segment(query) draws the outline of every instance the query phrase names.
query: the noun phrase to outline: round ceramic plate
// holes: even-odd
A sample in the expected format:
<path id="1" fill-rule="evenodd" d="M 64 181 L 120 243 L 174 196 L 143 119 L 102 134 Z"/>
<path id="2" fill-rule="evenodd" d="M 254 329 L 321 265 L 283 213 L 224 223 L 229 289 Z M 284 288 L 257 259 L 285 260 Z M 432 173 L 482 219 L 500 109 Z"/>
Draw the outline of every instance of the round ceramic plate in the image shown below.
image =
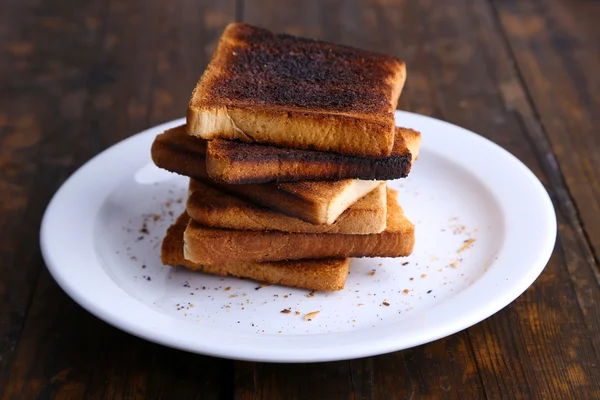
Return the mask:
<path id="1" fill-rule="evenodd" d="M 349 359 L 396 351 L 439 339 L 471 326 L 500 310 L 527 289 L 542 271 L 552 252 L 556 234 L 556 219 L 550 199 L 540 182 L 520 161 L 495 144 L 467 130 L 435 119 L 405 112 L 396 113 L 398 124 L 422 131 L 422 150 L 409 178 L 388 182 L 399 194 L 399 201 L 409 219 L 416 224 L 416 247 L 409 258 L 375 258 L 353 259 L 345 288 L 338 292 L 315 292 L 278 286 L 262 286 L 255 281 L 210 276 L 160 264 L 160 244 L 167 228 L 184 209 L 187 179 L 156 168 L 150 160 L 150 146 L 155 136 L 166 129 L 184 123 L 183 119 L 160 125 L 126 139 L 92 159 L 68 179 L 50 202 L 41 227 L 41 244 L 44 258 L 52 275 L 68 295 L 94 315 L 127 332 L 164 345 L 208 355 L 245 360 L 281 362 L 305 362 Z M 305 313 L 320 311 L 311 321 L 304 320 Z"/>

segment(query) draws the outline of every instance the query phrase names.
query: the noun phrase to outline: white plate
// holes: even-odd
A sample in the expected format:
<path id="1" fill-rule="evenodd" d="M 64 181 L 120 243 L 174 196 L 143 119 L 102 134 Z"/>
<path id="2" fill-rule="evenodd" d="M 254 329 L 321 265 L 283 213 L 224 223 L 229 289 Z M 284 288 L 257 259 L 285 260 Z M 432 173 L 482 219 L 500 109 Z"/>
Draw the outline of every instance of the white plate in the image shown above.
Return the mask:
<path id="1" fill-rule="evenodd" d="M 397 123 L 423 132 L 422 152 L 408 179 L 389 181 L 389 186 L 399 190 L 400 203 L 416 226 L 416 245 L 413 256 L 403 259 L 353 259 L 345 290 L 332 293 L 317 292 L 312 297 L 308 291 L 275 286 L 260 287 L 255 281 L 221 278 L 163 266 L 159 259 L 160 243 L 167 227 L 184 208 L 187 179 L 155 168 L 150 160 L 150 147 L 155 135 L 184 122 L 180 120 L 157 126 L 125 140 L 95 157 L 69 178 L 53 198 L 45 214 L 41 230 L 42 253 L 52 275 L 69 296 L 93 314 L 127 332 L 161 344 L 193 352 L 234 359 L 280 362 L 306 362 L 348 359 L 396 351 L 439 339 L 468 327 L 493 314 L 518 297 L 540 275 L 552 252 L 556 234 L 556 219 L 550 199 L 540 182 L 520 161 L 495 144 L 471 132 L 445 122 L 406 112 L 397 112 Z M 303 320 L 304 313 L 321 311 L 311 322 Z M 476 239 L 467 249 L 457 252 L 468 239 Z M 280 311 L 289 307 L 293 312 L 286 315 Z"/>

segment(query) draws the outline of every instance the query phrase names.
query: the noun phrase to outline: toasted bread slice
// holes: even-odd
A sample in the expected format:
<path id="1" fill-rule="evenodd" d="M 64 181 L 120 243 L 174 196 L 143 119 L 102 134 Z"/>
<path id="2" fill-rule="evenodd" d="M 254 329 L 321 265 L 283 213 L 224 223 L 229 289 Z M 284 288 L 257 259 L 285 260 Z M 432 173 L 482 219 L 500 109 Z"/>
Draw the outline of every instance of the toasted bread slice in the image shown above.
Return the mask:
<path id="1" fill-rule="evenodd" d="M 221 264 L 225 262 L 251 261 L 259 262 L 289 260 L 310 258 L 349 257 L 399 257 L 411 255 L 414 244 L 414 225 L 405 217 L 395 198 L 396 192 L 388 188 L 388 204 L 387 227 L 381 234 L 355 235 L 320 233 L 289 233 L 274 231 L 243 231 L 209 228 L 190 219 L 184 235 L 184 255 L 187 260 L 202 264 Z"/>
<path id="2" fill-rule="evenodd" d="M 152 146 L 152 157 L 156 165 L 167 170 L 191 177 L 231 194 L 314 224 L 331 224 L 352 204 L 379 186 L 380 181 L 369 181 L 350 179 L 335 181 L 295 182 L 286 183 L 246 184 L 235 185 L 229 184 L 218 184 L 207 176 L 205 157 L 206 151 L 206 141 L 186 135 L 182 126 L 168 131 L 158 136 Z"/>
<path id="3" fill-rule="evenodd" d="M 386 157 L 391 154 L 394 140 L 394 111 L 406 78 L 405 63 L 393 57 L 354 48 L 272 32 L 245 24 L 235 23 L 226 28 L 218 44 L 211 61 L 194 90 L 188 107 L 187 120 L 188 133 L 207 139 L 218 138 L 263 143 L 288 148 L 329 151 L 341 154 L 371 157 Z"/>
<path id="4" fill-rule="evenodd" d="M 238 277 L 251 279 L 271 284 L 276 284 L 314 290 L 335 291 L 343 289 L 348 273 L 350 262 L 349 258 L 312 260 L 288 261 L 260 263 L 248 262 L 228 262 L 218 265 L 212 265 L 196 264 L 185 259 L 183 253 L 183 236 L 189 217 L 184 212 L 168 230 L 162 244 L 162 262 L 166 265 L 180 265 L 189 269 L 222 276 L 232 275 Z"/>
<path id="5" fill-rule="evenodd" d="M 387 204 L 386 184 L 382 183 L 374 190 L 359 200 L 350 207 L 331 225 L 317 225 L 306 222 L 300 219 L 291 217 L 266 208 L 256 206 L 250 203 L 227 194 L 195 180 L 190 181 L 190 192 L 187 202 L 187 212 L 191 218 L 202 225 L 209 227 L 239 230 L 251 230 L 255 231 L 272 230 L 300 233 L 326 233 L 363 234 L 380 233 L 386 228 Z"/>
<path id="6" fill-rule="evenodd" d="M 285 149 L 273 146 L 217 139 L 208 142 L 206 161 L 208 174 L 212 179 L 220 182 L 236 184 L 245 183 L 281 182 L 348 179 L 352 178 L 364 180 L 387 180 L 403 178 L 410 172 L 412 161 L 417 159 L 421 138 L 420 133 L 411 129 L 397 128 L 392 154 L 388 157 L 378 158 L 346 156 L 328 152 L 305 150 Z"/>

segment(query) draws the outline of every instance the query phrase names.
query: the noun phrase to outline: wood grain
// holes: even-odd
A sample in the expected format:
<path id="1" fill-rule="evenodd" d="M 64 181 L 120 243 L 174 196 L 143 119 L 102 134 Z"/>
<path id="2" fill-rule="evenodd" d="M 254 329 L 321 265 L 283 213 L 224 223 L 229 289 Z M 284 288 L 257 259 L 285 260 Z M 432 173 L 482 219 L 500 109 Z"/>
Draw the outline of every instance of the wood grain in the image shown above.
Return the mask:
<path id="1" fill-rule="evenodd" d="M 469 330 L 486 394 L 490 397 L 529 398 L 544 392 L 549 397 L 578 398 L 598 391 L 596 370 L 592 367 L 598 361 L 594 337 L 584 337 L 588 327 L 596 330 L 594 319 L 583 315 L 582 310 L 591 308 L 585 303 L 576 301 L 578 293 L 586 288 L 583 279 L 580 286 L 575 288 L 570 284 L 579 280 L 560 253 L 567 251 L 582 253 L 575 242 L 559 241 L 555 255 L 537 283 L 506 310 Z M 488 9 L 479 2 L 455 2 L 452 6 L 436 3 L 420 2 L 423 26 L 430 27 L 431 43 L 435 43 L 434 38 L 443 38 L 445 45 L 432 52 L 432 62 L 438 65 L 439 87 L 442 93 L 444 119 L 472 129 L 500 144 L 524 161 L 549 187 L 550 193 L 561 190 L 560 183 L 554 179 L 545 162 L 546 156 L 537 139 L 524 123 L 527 101 L 519 81 L 513 78 L 515 73 L 500 36 L 489 28 L 494 26 Z M 563 372 L 564 365 L 575 365 L 580 373 L 578 380 Z M 535 326 L 539 335 L 543 332 L 546 342 L 543 346 L 534 346 L 535 340 L 531 328 Z M 444 48 L 450 48 L 468 56 L 454 58 L 444 53 Z M 597 303 L 599 294 L 596 284 L 588 293 L 591 301 Z M 563 325 L 556 321 L 571 321 Z M 538 392 L 528 392 L 534 386 Z M 564 294 L 557 298 L 556 293 Z"/>
<path id="2" fill-rule="evenodd" d="M 309 3 L 300 16 L 289 1 L 274 1 L 262 7 L 253 7 L 253 1 L 247 1 L 244 21 L 280 31 L 309 36 L 388 53 L 403 58 L 409 67 L 407 85 L 402 95 L 400 107 L 430 115 L 441 116 L 437 90 L 432 80 L 434 70 L 423 47 L 425 38 L 415 33 L 423 29 L 416 11 L 403 2 L 382 5 L 377 2 L 345 2 L 333 1 Z M 320 390 L 344 392 L 350 386 L 352 398 L 459 398 L 481 398 L 485 395 L 477 373 L 477 366 L 468 341 L 468 336 L 463 332 L 447 340 L 398 353 L 348 362 L 327 364 L 327 368 L 348 371 L 350 373 L 335 373 L 336 379 L 320 382 L 321 368 L 303 369 L 302 377 L 307 381 L 318 381 Z M 236 398 L 250 398 L 256 393 L 285 393 L 284 397 L 293 395 L 289 390 L 292 385 L 286 366 L 276 364 L 236 363 L 236 377 L 240 374 L 247 377 L 236 386 Z M 272 399 L 278 396 L 265 396 Z"/>
<path id="3" fill-rule="evenodd" d="M 539 163 L 539 149 L 531 146 L 533 138 L 524 125 L 522 115 L 513 112 L 514 93 L 525 93 L 519 81 L 506 74 L 499 76 L 503 67 L 510 67 L 509 59 L 497 56 L 503 41 L 500 33 L 485 26 L 485 32 L 473 30 L 473 24 L 494 24 L 485 8 L 477 10 L 482 16 L 469 11 L 473 4 L 460 3 L 446 6 L 422 0 L 416 8 L 412 2 L 398 7 L 387 5 L 382 9 L 376 6 L 356 12 L 347 2 L 342 6 L 336 3 L 328 10 L 332 17 L 328 21 L 333 33 L 308 25 L 320 37 L 360 46 L 371 40 L 370 48 L 398 55 L 405 59 L 409 67 L 409 79 L 402 98 L 401 106 L 413 107 L 482 133 L 511 151 L 527 164 L 546 184 L 551 179 L 557 191 L 562 189 L 559 183 L 541 172 L 548 167 Z M 548 306 L 558 313 L 554 320 L 550 319 L 544 321 L 542 330 L 546 329 L 558 348 L 565 335 L 574 338 L 569 344 L 569 352 L 552 346 L 532 352 L 530 343 L 518 340 L 511 330 L 493 331 L 503 326 L 509 326 L 501 316 L 510 317 L 508 322 L 526 320 L 528 326 L 546 315 L 535 307 L 509 308 L 513 315 L 501 314 L 496 318 L 502 323 L 493 323 L 483 330 L 484 324 L 470 330 L 469 335 L 475 344 L 474 351 L 485 389 L 485 394 L 492 398 L 502 394 L 522 399 L 532 396 L 528 388 L 536 386 L 545 393 L 567 396 L 593 392 L 597 390 L 593 377 L 597 376 L 592 367 L 596 361 L 594 338 L 581 339 L 587 325 L 593 328 L 593 318 L 583 318 L 581 304 L 555 299 Z M 544 276 L 550 277 L 540 292 L 527 292 L 528 304 L 544 305 L 549 294 L 562 290 L 568 298 L 574 299 L 586 287 L 566 288 L 564 282 L 574 279 L 565 261 L 555 256 Z M 405 393 L 406 385 L 375 385 L 369 375 L 362 374 L 372 368 L 372 360 L 356 361 L 358 373 L 354 377 L 364 391 L 356 394 L 372 393 L 373 388 L 387 388 L 386 394 L 419 393 L 412 389 Z M 359 27 L 373 35 L 370 39 L 354 37 L 338 26 L 340 20 L 335 15 L 341 15 L 355 29 Z M 388 41 L 374 39 L 381 30 L 399 41 L 403 50 L 398 51 L 382 48 Z M 580 379 L 572 379 L 574 375 L 562 373 L 561 365 L 572 364 L 587 359 L 585 363 L 579 366 Z M 572 328 L 569 334 L 557 330 L 556 320 L 572 319 Z M 353 14 L 377 20 L 376 26 L 350 19 Z M 591 302 L 582 304 L 597 305 L 597 291 L 588 291 Z M 549 368 L 553 371 L 551 379 L 545 374 L 526 375 Z M 283 11 L 273 4 L 270 8 L 280 16 Z M 261 13 L 268 28 L 273 21 Z M 576 249 L 577 243 L 567 243 L 570 250 Z M 511 360 L 520 359 L 519 363 L 507 365 Z M 408 25 L 406 32 L 398 29 Z M 477 388 L 477 382 L 471 382 L 472 387 Z M 526 337 L 528 332 L 525 328 L 522 334 Z M 527 363 L 529 367 L 521 367 L 521 363 Z M 387 368 L 394 363 L 383 363 Z M 385 23 L 386 18 L 395 23 Z M 283 10 L 287 7 L 278 2 Z M 410 15 L 403 20 L 401 15 Z M 500 86 L 497 78 L 503 79 Z"/>
<path id="4" fill-rule="evenodd" d="M 107 146 L 154 123 L 184 116 L 191 89 L 209 60 L 213 44 L 226 23 L 234 18 L 233 4 L 177 2 L 113 1 L 107 2 L 63 4 L 65 9 L 57 10 L 61 21 L 53 20 L 49 25 L 62 32 L 61 24 L 81 29 L 77 24 L 94 26 L 97 32 L 93 38 L 66 52 L 64 48 L 76 33 L 69 29 L 59 37 L 41 37 L 48 33 L 41 29 L 28 32 L 33 42 L 41 42 L 40 47 L 54 51 L 57 65 L 57 73 L 43 79 L 60 81 L 48 89 L 37 103 L 29 103 L 31 115 L 42 115 L 44 119 L 38 122 L 43 150 L 37 150 L 39 169 L 32 171 L 34 185 L 42 188 L 30 193 L 36 209 L 28 211 L 28 224 L 18 225 L 22 231 L 20 251 L 11 253 L 14 258 L 6 268 L 24 277 L 30 268 L 31 277 L 5 281 L 12 284 L 10 296 L 23 297 L 21 310 L 15 302 L 2 303 L 4 308 L 25 316 L 28 299 L 32 297 L 26 322 L 16 320 L 0 332 L 13 335 L 12 344 L 3 355 L 0 386 L 2 398 L 79 398 L 83 396 L 95 398 L 145 398 L 156 395 L 167 398 L 221 398 L 231 392 L 231 362 L 178 352 L 134 338 L 103 323 L 77 306 L 59 289 L 45 270 L 39 276 L 33 297 L 32 291 L 42 264 L 39 253 L 24 250 L 36 242 L 40 216 L 50 196 L 70 171 Z M 34 94 L 45 83 L 33 84 L 27 80 L 28 74 L 18 75 L 13 85 L 30 85 Z M 46 15 L 54 5 L 46 2 L 36 7 L 37 15 Z M 76 61 L 77 71 L 67 74 L 65 65 Z M 12 135 L 26 132 L 35 133 L 34 126 L 25 126 Z M 22 30 L 43 23 L 29 15 L 32 19 Z M 18 262 L 25 262 L 24 271 L 17 270 Z M 58 90 L 63 84 L 70 89 L 67 93 Z M 55 48 L 47 47 L 50 40 L 56 41 Z M 44 53 L 34 51 L 35 57 L 44 57 Z M 30 160 L 35 159 L 31 152 L 25 155 Z M 25 101 L 18 104 L 25 111 Z M 167 79 L 175 74 L 179 79 Z M 25 179 L 23 185 L 33 185 Z M 15 92 L 24 90 L 17 86 Z M 77 58 L 70 55 L 79 52 Z"/>
<path id="5" fill-rule="evenodd" d="M 600 136 L 598 132 L 600 42 L 599 3 L 590 1 L 542 0 L 537 2 L 460 0 L 445 3 L 433 0 L 393 0 L 298 2 L 290 0 L 168 1 L 26 0 L 0 2 L 0 151 L 0 399 L 45 398 L 335 398 L 364 399 L 425 398 L 523 398 L 600 398 L 600 273 L 598 256 L 600 247 Z M 223 27 L 232 20 L 242 20 L 280 31 L 325 39 L 400 56 L 408 63 L 408 81 L 398 107 L 444 119 L 482 134 L 516 155 L 543 181 L 556 206 L 559 230 L 555 252 L 544 272 L 530 289 L 504 310 L 465 331 L 426 345 L 377 357 L 329 363 L 288 365 L 229 361 L 185 353 L 143 341 L 107 325 L 78 306 L 59 289 L 45 269 L 37 246 L 39 224 L 46 204 L 61 182 L 84 161 L 125 137 L 155 124 L 183 116 L 190 92 L 211 55 Z"/>
<path id="6" fill-rule="evenodd" d="M 578 233 L 588 241 L 596 264 L 595 273 L 600 283 L 599 257 L 600 251 L 600 154 L 600 78 L 597 71 L 600 60 L 600 28 L 591 15 L 600 15 L 600 3 L 594 2 L 549 0 L 540 3 L 532 2 L 494 2 L 495 9 L 526 89 L 531 97 L 533 106 L 558 162 L 569 193 L 576 203 L 575 212 L 582 222 Z"/>
<path id="7" fill-rule="evenodd" d="M 73 158 L 71 144 L 78 130 L 82 115 L 81 105 L 89 93 L 86 87 L 87 71 L 91 68 L 103 11 L 103 2 L 89 2 L 75 7 L 76 1 L 66 1 L 59 5 L 40 4 L 37 0 L 17 2 L 2 2 L 0 12 L 0 47 L 3 55 L 0 60 L 0 210 L 0 395 L 7 387 L 9 366 L 14 363 L 15 350 L 18 345 L 38 274 L 43 265 L 37 244 L 40 219 L 49 199 L 68 172 Z M 65 55 L 65 45 L 73 52 Z"/>
<path id="8" fill-rule="evenodd" d="M 481 37 L 487 38 L 489 47 L 494 49 L 493 54 L 497 57 L 494 62 L 497 67 L 495 71 L 506 107 L 516 115 L 523 126 L 523 130 L 533 144 L 538 161 L 545 171 L 556 205 L 559 221 L 559 241 L 568 272 L 570 283 L 574 286 L 577 299 L 588 326 L 594 332 L 600 332 L 600 308 L 596 307 L 598 300 L 598 263 L 587 240 L 589 233 L 585 231 L 577 211 L 577 205 L 570 193 L 562 173 L 558 158 L 553 152 L 551 144 L 536 114 L 534 99 L 528 95 L 525 87 L 528 81 L 523 81 L 521 73 L 512 61 L 510 47 L 506 41 L 495 41 L 484 34 L 485 30 L 481 29 Z M 494 25 L 493 9 L 486 7 L 478 7 L 479 15 L 484 26 Z M 600 335 L 594 333 L 591 337 L 598 357 L 600 357 Z M 496 20 L 497 29 L 501 29 L 501 24 Z"/>

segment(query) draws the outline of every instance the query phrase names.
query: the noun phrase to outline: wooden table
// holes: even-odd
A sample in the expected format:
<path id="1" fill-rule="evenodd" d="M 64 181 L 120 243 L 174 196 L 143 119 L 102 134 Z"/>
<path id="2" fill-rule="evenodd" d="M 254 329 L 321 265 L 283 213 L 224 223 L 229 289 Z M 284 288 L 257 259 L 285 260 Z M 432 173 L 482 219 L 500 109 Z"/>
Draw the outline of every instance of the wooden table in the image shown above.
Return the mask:
<path id="1" fill-rule="evenodd" d="M 0 395 L 3 399 L 66 398 L 339 398 L 489 398 L 600 399 L 600 123 L 600 2 L 587 0 L 491 1 L 461 0 L 298 1 L 94 0 L 7 0 L 0 3 Z M 325 39 L 397 55 L 408 63 L 409 79 L 398 107 L 449 121 L 480 133 L 512 152 L 537 174 L 551 195 L 558 215 L 559 235 L 552 260 L 535 284 L 508 307 L 474 327 L 441 340 L 401 352 L 358 360 L 320 364 L 288 365 L 236 362 L 184 353 L 144 341 L 119 331 L 87 313 L 62 292 L 44 267 L 38 244 L 38 230 L 44 208 L 59 185 L 81 164 L 105 148 L 140 130 L 184 115 L 192 87 L 206 65 L 224 26 L 235 19 L 282 31 Z"/>

